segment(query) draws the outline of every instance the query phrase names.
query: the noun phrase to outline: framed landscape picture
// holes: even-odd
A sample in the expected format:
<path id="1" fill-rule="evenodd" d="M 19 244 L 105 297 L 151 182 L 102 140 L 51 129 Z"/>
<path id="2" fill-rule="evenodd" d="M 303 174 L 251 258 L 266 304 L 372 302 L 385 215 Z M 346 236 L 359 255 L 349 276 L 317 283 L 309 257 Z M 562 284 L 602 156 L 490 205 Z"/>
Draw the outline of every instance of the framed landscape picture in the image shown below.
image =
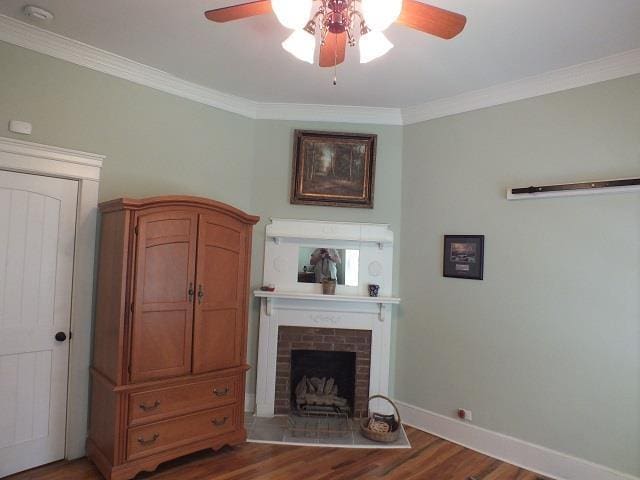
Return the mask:
<path id="1" fill-rule="evenodd" d="M 373 134 L 341 133 L 295 130 L 291 193 L 291 204 L 300 204 L 368 208 L 373 208 L 373 199 L 376 147 L 377 136 Z"/>
<path id="2" fill-rule="evenodd" d="M 481 280 L 483 279 L 484 248 L 484 235 L 444 235 L 444 243 L 443 276 L 448 277 Z"/>

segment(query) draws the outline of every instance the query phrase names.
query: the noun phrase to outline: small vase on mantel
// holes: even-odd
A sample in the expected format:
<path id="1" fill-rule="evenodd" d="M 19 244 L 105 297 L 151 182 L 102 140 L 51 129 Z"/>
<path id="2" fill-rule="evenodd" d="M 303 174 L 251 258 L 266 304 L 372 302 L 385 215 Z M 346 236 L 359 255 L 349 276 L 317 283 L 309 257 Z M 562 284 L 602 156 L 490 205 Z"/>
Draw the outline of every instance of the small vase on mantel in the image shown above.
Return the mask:
<path id="1" fill-rule="evenodd" d="M 325 295 L 335 295 L 336 283 L 337 283 L 335 279 L 326 279 L 322 281 L 322 293 Z"/>

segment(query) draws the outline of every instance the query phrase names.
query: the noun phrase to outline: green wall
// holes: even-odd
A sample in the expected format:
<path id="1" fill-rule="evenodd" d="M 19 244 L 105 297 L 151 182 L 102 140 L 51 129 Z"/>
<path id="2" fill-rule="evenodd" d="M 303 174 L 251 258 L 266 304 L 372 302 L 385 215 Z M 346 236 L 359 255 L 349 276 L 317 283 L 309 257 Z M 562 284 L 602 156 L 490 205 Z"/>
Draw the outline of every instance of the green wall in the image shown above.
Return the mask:
<path id="1" fill-rule="evenodd" d="M 104 201 L 122 196 L 142 197 L 151 195 L 178 194 L 200 195 L 225 202 L 263 218 L 255 229 L 252 264 L 252 287 L 261 286 L 265 226 L 271 217 L 391 223 L 398 238 L 400 234 L 402 127 L 300 122 L 256 121 L 144 87 L 18 47 L 0 42 L 0 135 L 106 155 L 100 188 L 100 200 Z M 378 135 L 378 145 L 374 209 L 350 209 L 290 205 L 289 195 L 293 132 L 296 128 L 374 133 Z M 256 366 L 259 303 L 252 299 L 248 356 L 250 364 Z M 33 122 L 33 134 L 28 137 L 8 132 L 9 119 L 19 119 Z M 255 392 L 255 368 L 248 375 L 248 392 Z M 399 254 L 396 258 L 395 290 L 398 290 Z"/>
<path id="2" fill-rule="evenodd" d="M 473 409 L 475 424 L 640 476 L 640 374 L 639 369 L 640 195 L 626 195 L 506 202 L 505 187 L 567 180 L 637 176 L 640 159 L 640 80 L 638 76 L 405 127 L 252 120 L 150 89 L 0 42 L 0 135 L 105 154 L 100 200 L 126 195 L 138 197 L 171 193 L 200 195 L 220 200 L 262 217 L 254 235 L 252 287 L 261 284 L 265 226 L 269 217 L 300 218 L 390 223 L 396 236 L 394 291 L 403 297 L 395 333 L 395 396 L 401 400 L 449 416 L 459 407 Z M 297 128 L 378 133 L 378 150 L 374 210 L 364 210 L 290 205 L 289 192 L 293 130 Z M 485 281 L 478 282 L 441 278 L 442 235 L 446 233 L 481 233 L 486 235 Z M 35 131 L 29 138 L 7 132 L 9 119 L 32 121 Z M 257 334 L 257 302 L 252 300 L 249 359 L 255 365 Z M 254 391 L 254 373 L 249 376 L 249 390 Z"/>
<path id="3" fill-rule="evenodd" d="M 254 122 L 250 119 L 138 85 L 24 49 L 0 42 L 0 135 L 46 144 L 98 153 L 107 156 L 103 169 L 100 190 L 100 201 L 123 196 L 143 196 L 174 193 L 206 196 L 230 203 L 242 209 L 251 209 L 250 199 Z M 9 119 L 27 120 L 33 124 L 33 134 L 27 137 L 8 132 Z"/>
<path id="4" fill-rule="evenodd" d="M 505 188 L 557 182 L 638 176 L 640 164 L 640 76 L 636 76 L 409 126 L 404 131 L 401 273 L 403 302 L 397 328 L 396 397 L 406 402 L 451 417 L 458 407 L 472 409 L 474 424 L 640 476 L 640 194 L 613 195 L 514 201 L 505 200 Z M 486 234 L 484 282 L 441 277 L 443 234 Z"/>

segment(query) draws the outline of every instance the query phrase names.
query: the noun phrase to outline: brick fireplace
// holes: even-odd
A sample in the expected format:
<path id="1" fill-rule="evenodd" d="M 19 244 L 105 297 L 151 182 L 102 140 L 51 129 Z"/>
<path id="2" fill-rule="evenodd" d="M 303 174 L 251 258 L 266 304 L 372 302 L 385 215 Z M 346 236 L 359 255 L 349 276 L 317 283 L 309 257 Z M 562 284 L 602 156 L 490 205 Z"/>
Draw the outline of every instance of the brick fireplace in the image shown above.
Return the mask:
<path id="1" fill-rule="evenodd" d="M 391 326 L 393 320 L 393 305 L 400 303 L 400 298 L 392 296 L 393 260 L 393 233 L 387 224 L 371 224 L 302 220 L 273 219 L 266 227 L 263 285 L 272 285 L 276 289 L 255 290 L 254 294 L 260 301 L 255 411 L 257 416 L 264 417 L 290 413 L 292 409 L 315 410 L 326 408 L 346 411 L 355 416 L 365 414 L 368 408 L 387 414 L 388 404 L 375 399 L 368 405 L 368 396 L 376 394 L 388 395 L 389 386 Z M 358 250 L 357 282 L 336 286 L 335 295 L 323 295 L 321 284 L 299 282 L 301 251 L 313 247 Z M 379 285 L 379 297 L 370 297 L 368 290 L 370 284 Z M 331 352 L 352 352 L 348 354 L 336 354 Z M 300 362 L 300 355 L 309 357 Z M 304 372 L 305 368 L 311 372 L 308 377 Z"/>
<path id="2" fill-rule="evenodd" d="M 292 351 L 349 352 L 355 353 L 355 375 L 353 389 L 353 404 L 350 408 L 354 417 L 366 416 L 369 391 L 371 360 L 371 330 L 285 326 L 281 326 L 278 330 L 277 354 L 274 409 L 276 414 L 289 414 L 292 409 L 292 392 L 295 387 L 292 375 Z M 340 385 L 343 391 L 348 390 L 349 385 Z"/>

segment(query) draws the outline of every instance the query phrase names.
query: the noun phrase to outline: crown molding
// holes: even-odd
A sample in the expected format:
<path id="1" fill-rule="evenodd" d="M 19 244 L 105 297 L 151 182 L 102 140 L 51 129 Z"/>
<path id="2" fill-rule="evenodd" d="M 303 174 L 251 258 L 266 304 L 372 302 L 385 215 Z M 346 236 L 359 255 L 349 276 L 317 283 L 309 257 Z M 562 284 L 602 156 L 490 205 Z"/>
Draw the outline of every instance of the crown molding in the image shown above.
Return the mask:
<path id="1" fill-rule="evenodd" d="M 277 103 L 258 103 L 256 119 L 273 120 L 282 120 L 357 123 L 391 125 L 403 125 L 401 108 L 370 107 L 334 105 Z"/>
<path id="2" fill-rule="evenodd" d="M 0 15 L 0 40 L 85 67 L 161 91 L 251 118 L 256 118 L 256 102 L 195 84 L 176 77 L 163 71 L 49 31 L 33 26 L 4 15 Z"/>
<path id="3" fill-rule="evenodd" d="M 163 71 L 0 14 L 0 40 L 12 44 L 141 85 L 253 119 L 375 124 L 386 125 L 407 125 L 561 91 L 613 79 L 640 73 L 640 48 L 593 61 L 498 85 L 414 106 L 398 108 L 282 103 L 263 103 L 222 92 L 187 81 Z"/>
<path id="4" fill-rule="evenodd" d="M 4 15 L 0 15 L 0 40 L 103 73 L 164 92 L 254 119 L 259 119 L 360 123 L 401 125 L 401 109 L 349 106 L 316 105 L 283 103 L 260 103 L 241 97 L 228 94 L 181 79 L 166 72 L 92 46 L 37 27 Z"/>
<path id="5" fill-rule="evenodd" d="M 640 73 L 640 49 L 635 49 L 618 54 L 529 77 L 516 81 L 505 83 L 443 99 L 436 100 L 412 107 L 407 107 L 402 110 L 403 125 L 407 125 L 512 102 L 567 90 Z"/>

